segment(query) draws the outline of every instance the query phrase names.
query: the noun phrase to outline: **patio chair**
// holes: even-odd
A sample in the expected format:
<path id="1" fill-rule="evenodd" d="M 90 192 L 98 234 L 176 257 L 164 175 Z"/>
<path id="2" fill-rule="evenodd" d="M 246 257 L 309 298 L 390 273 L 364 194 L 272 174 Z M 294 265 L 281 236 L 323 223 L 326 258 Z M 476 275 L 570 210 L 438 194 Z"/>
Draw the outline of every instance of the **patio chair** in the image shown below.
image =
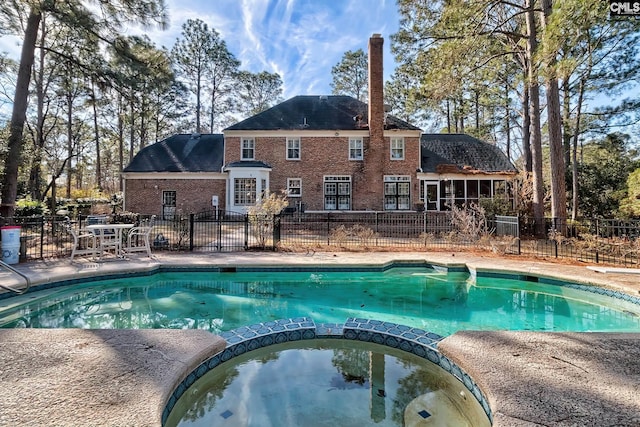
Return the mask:
<path id="1" fill-rule="evenodd" d="M 127 245 L 125 249 L 125 253 L 146 252 L 148 257 L 152 257 L 150 241 L 150 236 L 155 223 L 156 216 L 153 215 L 147 224 L 134 227 L 129 230 L 127 238 Z"/>
<path id="2" fill-rule="evenodd" d="M 72 226 L 70 219 L 66 216 L 64 223 L 65 230 L 73 237 L 73 243 L 71 257 L 71 262 L 76 255 L 91 255 L 94 260 L 98 253 L 98 246 L 96 236 L 93 232 L 82 228 L 76 231 Z"/>

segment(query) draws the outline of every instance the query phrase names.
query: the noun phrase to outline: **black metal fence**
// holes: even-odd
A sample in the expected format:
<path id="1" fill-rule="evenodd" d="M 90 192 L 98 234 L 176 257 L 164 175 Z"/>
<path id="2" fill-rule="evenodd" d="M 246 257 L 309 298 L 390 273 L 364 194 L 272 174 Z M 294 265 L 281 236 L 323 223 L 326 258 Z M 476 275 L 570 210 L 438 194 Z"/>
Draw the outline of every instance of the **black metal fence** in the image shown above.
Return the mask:
<path id="1" fill-rule="evenodd" d="M 212 210 L 184 216 L 177 216 L 171 220 L 157 220 L 151 237 L 152 250 L 207 252 L 286 249 L 290 250 L 370 248 L 406 248 L 416 250 L 463 250 L 471 248 L 511 254 L 520 254 L 548 258 L 569 258 L 590 262 L 637 266 L 640 253 L 640 220 L 591 219 L 561 223 L 549 218 L 535 221 L 529 218 L 501 217 L 486 221 L 483 228 L 490 233 L 481 235 L 470 234 L 453 221 L 450 212 L 410 212 L 310 213 L 296 212 L 272 216 L 254 216 L 238 213 Z M 4 219 L 0 218 L 0 225 L 21 225 L 20 256 L 21 261 L 29 260 L 66 257 L 70 255 L 73 241 L 63 226 L 64 218 L 52 216 Z M 134 217 L 112 217 L 112 222 L 137 222 L 145 219 L 150 215 L 138 215 Z M 73 222 L 73 227 L 83 227 L 88 217 L 78 217 Z"/>

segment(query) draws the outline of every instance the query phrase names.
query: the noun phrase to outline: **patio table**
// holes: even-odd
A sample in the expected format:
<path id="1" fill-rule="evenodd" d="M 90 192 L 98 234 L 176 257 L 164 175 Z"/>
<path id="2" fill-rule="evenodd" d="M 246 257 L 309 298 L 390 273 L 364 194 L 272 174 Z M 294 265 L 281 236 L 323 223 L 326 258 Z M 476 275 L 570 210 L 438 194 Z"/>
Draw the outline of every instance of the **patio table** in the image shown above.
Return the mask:
<path id="1" fill-rule="evenodd" d="M 124 258 L 124 253 L 122 247 L 122 230 L 133 228 L 134 224 L 93 224 L 86 226 L 86 229 L 96 234 L 98 241 L 98 247 L 100 250 L 100 257 L 103 252 L 114 249 L 116 257 Z"/>

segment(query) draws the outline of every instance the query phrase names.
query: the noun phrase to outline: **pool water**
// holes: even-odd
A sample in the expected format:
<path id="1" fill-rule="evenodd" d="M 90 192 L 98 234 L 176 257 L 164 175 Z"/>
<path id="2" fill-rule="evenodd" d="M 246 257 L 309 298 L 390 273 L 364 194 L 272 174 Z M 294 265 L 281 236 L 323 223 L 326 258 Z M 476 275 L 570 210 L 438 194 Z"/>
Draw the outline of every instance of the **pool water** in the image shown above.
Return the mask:
<path id="1" fill-rule="evenodd" d="M 323 426 L 360 427 L 365 425 L 388 426 L 423 425 L 461 427 L 488 427 L 490 423 L 481 406 L 461 382 L 438 366 L 415 355 L 376 344 L 333 339 L 308 341 L 276 345 L 243 354 L 219 365 L 194 383 L 178 400 L 167 420 L 165 426 L 261 426 Z"/>
<path id="2" fill-rule="evenodd" d="M 615 298 L 557 285 L 508 279 L 479 277 L 474 279 L 464 272 L 441 272 L 425 267 L 391 268 L 384 272 L 341 271 L 331 272 L 165 272 L 144 276 L 136 276 L 61 287 L 0 300 L 0 327 L 61 328 L 186 328 L 203 329 L 217 333 L 260 322 L 305 316 L 310 317 L 317 323 L 343 323 L 348 317 L 363 317 L 421 328 L 444 336 L 459 330 L 613 331 L 619 332 L 640 331 L 640 305 Z"/>

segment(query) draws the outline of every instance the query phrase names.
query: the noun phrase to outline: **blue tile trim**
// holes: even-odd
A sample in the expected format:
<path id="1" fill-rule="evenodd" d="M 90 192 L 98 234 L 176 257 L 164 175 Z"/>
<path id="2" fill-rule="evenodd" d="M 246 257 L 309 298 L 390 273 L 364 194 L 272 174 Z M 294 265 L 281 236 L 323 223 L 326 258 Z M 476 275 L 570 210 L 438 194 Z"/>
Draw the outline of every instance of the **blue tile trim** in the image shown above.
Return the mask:
<path id="1" fill-rule="evenodd" d="M 472 378 L 452 361 L 437 350 L 437 343 L 444 338 L 439 335 L 420 329 L 378 320 L 362 318 L 347 318 L 344 324 L 334 323 L 316 324 L 311 318 L 302 317 L 293 319 L 282 319 L 243 327 L 220 334 L 227 342 L 227 347 L 222 351 L 212 356 L 203 362 L 192 371 L 178 384 L 166 403 L 162 416 L 162 425 L 164 426 L 177 401 L 195 381 L 222 363 L 249 351 L 280 343 L 321 338 L 345 339 L 376 343 L 411 353 L 438 365 L 457 379 L 480 403 L 490 422 L 492 422 L 492 413 L 486 397 Z"/>
<path id="2" fill-rule="evenodd" d="M 485 271 L 477 271 L 471 276 L 486 278 L 495 278 L 517 280 L 559 286 L 587 292 L 607 296 L 640 305 L 640 298 L 626 293 L 614 290 L 603 288 L 596 285 L 589 285 L 570 282 L 560 279 L 543 277 L 532 275 L 528 275 L 516 273 Z"/>

